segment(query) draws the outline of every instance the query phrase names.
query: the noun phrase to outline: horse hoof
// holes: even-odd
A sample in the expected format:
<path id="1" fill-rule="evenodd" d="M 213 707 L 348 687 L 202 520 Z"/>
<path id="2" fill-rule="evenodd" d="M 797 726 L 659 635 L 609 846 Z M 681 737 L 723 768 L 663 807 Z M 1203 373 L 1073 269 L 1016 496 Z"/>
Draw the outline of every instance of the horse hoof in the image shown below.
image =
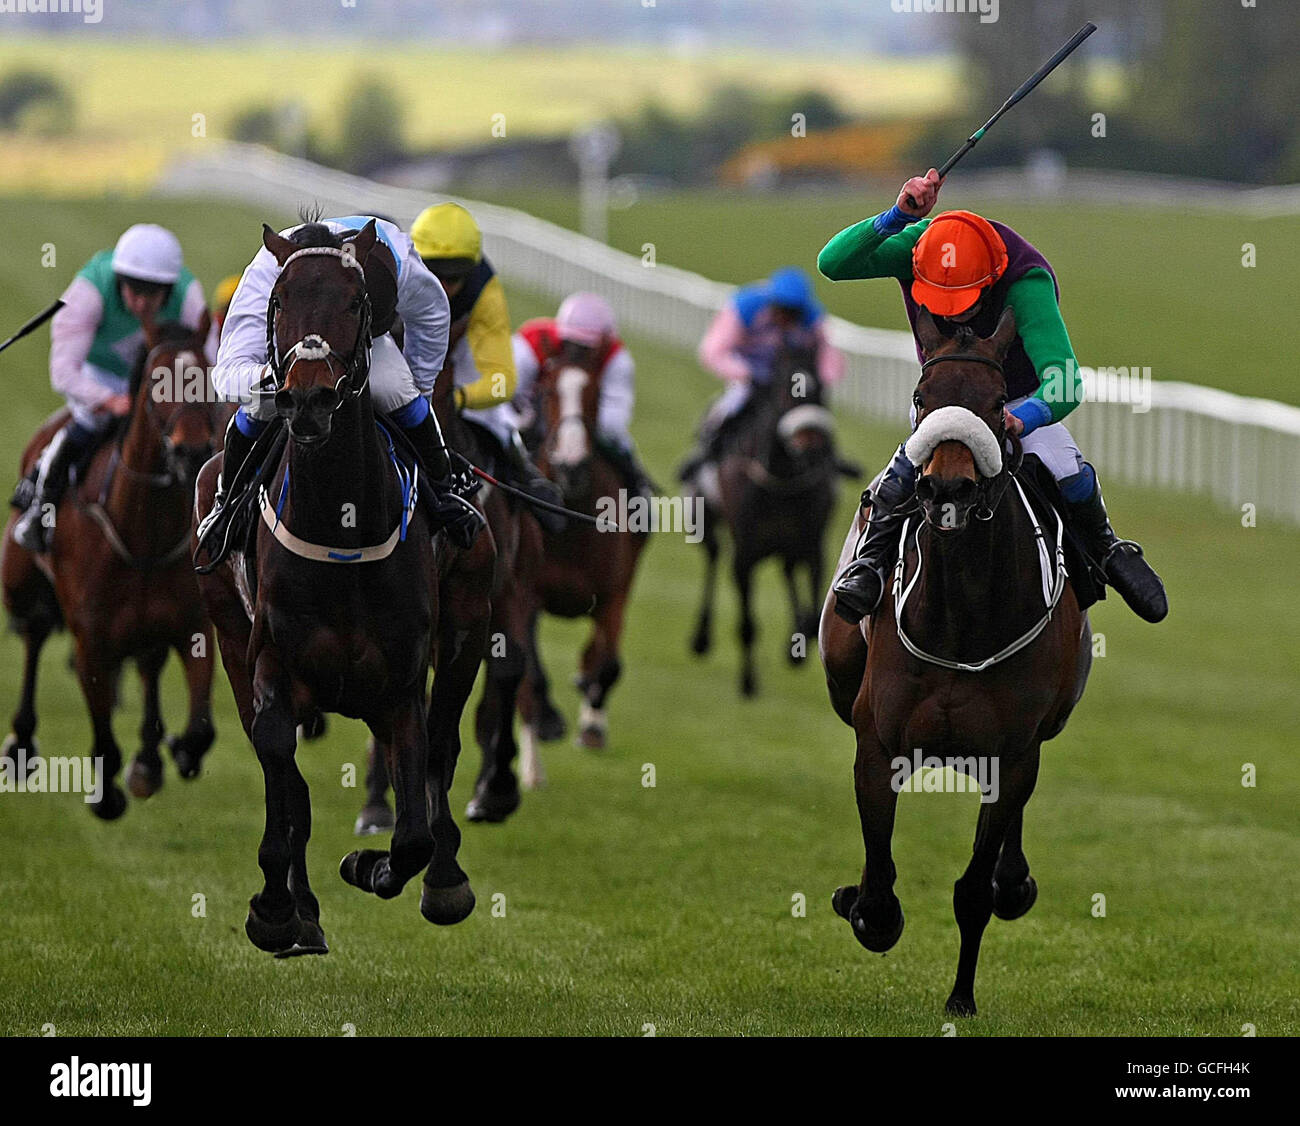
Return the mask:
<path id="1" fill-rule="evenodd" d="M 395 825 L 395 818 L 392 810 L 386 804 L 365 806 L 359 814 L 354 826 L 354 835 L 359 836 L 377 835 L 392 830 Z"/>
<path id="2" fill-rule="evenodd" d="M 423 917 L 428 921 L 437 925 L 453 925 L 462 921 L 470 915 L 474 909 L 476 901 L 468 879 L 450 888 L 433 888 L 426 884 L 422 888 L 420 910 Z"/>
<path id="3" fill-rule="evenodd" d="M 849 908 L 848 919 L 855 937 L 864 948 L 876 953 L 885 953 L 897 943 L 903 931 L 905 922 L 900 903 L 895 898 L 894 905 L 895 915 L 883 927 L 874 927 L 863 917 L 861 909 L 862 902 L 859 897 Z"/>
<path id="4" fill-rule="evenodd" d="M 263 951 L 276 954 L 292 948 L 300 932 L 300 920 L 296 914 L 291 914 L 283 923 L 276 923 L 266 919 L 258 913 L 256 895 L 250 901 L 249 910 L 245 924 L 245 932 L 252 944 Z"/>
<path id="5" fill-rule="evenodd" d="M 274 952 L 274 956 L 279 959 L 309 955 L 323 955 L 329 952 L 323 931 L 317 921 L 296 916 L 297 928 L 291 945 Z"/>
<path id="6" fill-rule="evenodd" d="M 755 675 L 750 672 L 745 672 L 742 676 L 740 689 L 743 696 L 747 698 L 751 698 L 755 696 L 757 692 L 757 681 Z"/>
<path id="7" fill-rule="evenodd" d="M 21 766 L 23 774 L 23 782 L 33 772 L 40 754 L 38 742 L 33 735 L 25 744 L 20 742 L 15 734 L 10 733 L 0 745 L 0 756 L 8 759 L 17 766 Z"/>
<path id="8" fill-rule="evenodd" d="M 547 704 L 543 706 L 537 720 L 536 729 L 538 738 L 543 742 L 553 742 L 563 739 L 567 731 L 567 724 L 563 716 L 551 705 Z"/>
<path id="9" fill-rule="evenodd" d="M 607 734 L 603 727 L 595 725 L 589 725 L 582 728 L 577 739 L 577 744 L 581 747 L 588 749 L 599 750 L 605 749 L 607 745 Z"/>
<path id="10" fill-rule="evenodd" d="M 163 770 L 160 762 L 156 769 L 149 766 L 138 759 L 132 763 L 127 776 L 127 785 L 131 796 L 140 799 L 146 799 L 159 791 L 163 785 Z"/>
<path id="11" fill-rule="evenodd" d="M 690 648 L 692 653 L 698 656 L 703 656 L 709 653 L 711 649 L 711 637 L 706 631 L 698 631 L 692 638 Z"/>
<path id="12" fill-rule="evenodd" d="M 521 798 L 517 787 L 506 793 L 494 793 L 485 786 L 478 788 L 466 807 L 466 819 L 472 822 L 501 823 L 519 808 Z"/>
<path id="13" fill-rule="evenodd" d="M 173 736 L 168 738 L 167 744 L 178 773 L 182 779 L 189 781 L 197 778 L 200 772 L 202 754 L 195 752 L 182 736 Z"/>
<path id="14" fill-rule="evenodd" d="M 110 783 L 106 789 L 101 800 L 90 804 L 91 811 L 101 820 L 110 821 L 120 818 L 126 810 L 127 802 L 125 794 L 118 786 Z"/>
<path id="15" fill-rule="evenodd" d="M 955 990 L 946 1001 L 945 1012 L 950 1015 L 964 1017 L 972 1017 L 976 1015 L 977 1011 L 973 995 L 959 995 Z"/>
<path id="16" fill-rule="evenodd" d="M 389 855 L 386 851 L 366 849 L 354 851 L 346 855 L 340 863 L 340 875 L 348 884 L 368 892 L 373 890 L 372 878 L 374 869 L 378 862 Z"/>
<path id="17" fill-rule="evenodd" d="M 325 735 L 327 730 L 327 722 L 324 712 L 316 711 L 307 717 L 299 727 L 298 734 L 304 740 L 310 742 L 317 741 Z"/>
<path id="18" fill-rule="evenodd" d="M 850 910 L 859 895 L 859 888 L 855 885 L 848 885 L 837 888 L 832 897 L 832 907 L 835 913 L 846 920 L 850 919 Z"/>
<path id="19" fill-rule="evenodd" d="M 1030 875 L 1020 884 L 1004 893 L 995 880 L 993 884 L 994 902 L 993 911 L 997 918 L 1008 921 L 1016 919 L 1026 914 L 1036 902 L 1038 891 L 1035 879 Z"/>

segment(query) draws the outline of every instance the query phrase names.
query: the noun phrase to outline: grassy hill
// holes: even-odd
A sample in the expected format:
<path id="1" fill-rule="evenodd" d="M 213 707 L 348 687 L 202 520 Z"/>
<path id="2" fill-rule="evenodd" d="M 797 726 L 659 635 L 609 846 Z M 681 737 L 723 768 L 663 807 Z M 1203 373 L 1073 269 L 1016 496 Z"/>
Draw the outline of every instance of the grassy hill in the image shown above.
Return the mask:
<path id="1" fill-rule="evenodd" d="M 950 887 L 968 857 L 978 805 L 971 795 L 902 794 L 894 846 L 908 930 L 888 957 L 868 956 L 828 906 L 834 886 L 857 879 L 862 857 L 851 779 L 853 736 L 829 711 L 818 667 L 787 667 L 788 621 L 778 572 L 760 575 L 760 698 L 738 698 L 733 598 L 721 597 L 717 652 L 701 663 L 686 653 L 702 562 L 695 547 L 663 534 L 650 542 L 629 613 L 624 678 L 611 697 L 611 750 L 599 756 L 561 743 L 545 748 L 550 781 L 506 826 L 466 826 L 462 860 L 480 897 L 477 913 L 452 930 L 430 928 L 417 913 L 418 883 L 389 903 L 344 886 L 334 869 L 348 850 L 359 791 L 340 786 L 342 764 L 362 762 L 363 731 L 344 720 L 299 756 L 313 792 L 315 823 L 309 854 L 332 954 L 278 963 L 250 947 L 241 930 L 249 896 L 260 887 L 261 776 L 220 673 L 216 691 L 218 740 L 200 781 L 183 785 L 172 772 L 162 793 L 109 826 L 94 820 L 77 797 L 0 794 L 0 887 L 6 955 L 0 962 L 0 1034 L 87 1034 L 338 1035 L 347 1022 L 360 1034 L 639 1034 L 648 1023 L 661 1035 L 939 1035 L 957 953 Z M 1086 696 L 1065 734 L 1046 748 L 1038 789 L 1026 813 L 1026 848 L 1042 894 L 1025 920 L 990 925 L 977 990 L 982 1015 L 959 1026 L 959 1035 L 1238 1035 L 1248 1022 L 1262 1035 L 1296 1035 L 1300 1026 L 1295 668 L 1300 667 L 1300 614 L 1292 582 L 1300 533 L 1267 526 L 1250 529 L 1193 499 L 1112 488 L 1107 495 L 1122 531 L 1140 538 L 1171 587 L 1172 617 L 1158 628 L 1140 623 L 1114 598 L 1093 611 L 1093 627 L 1107 642 Z M 208 285 L 252 255 L 262 214 L 218 205 L 4 200 L 11 231 L 0 275 L 13 325 L 56 295 L 84 258 L 137 218 L 172 224 Z M 666 481 L 715 385 L 688 359 L 632 339 L 640 376 L 635 432 L 652 471 Z M 13 467 L 32 427 L 53 404 L 39 335 L 0 357 L 8 397 L 0 425 L 0 458 Z M 48 754 L 86 754 L 90 729 L 59 637 L 45 654 L 39 737 Z M 577 695 L 566 685 L 587 628 L 548 620 L 542 638 L 562 708 L 574 719 Z M 874 468 L 900 435 L 841 419 L 843 446 Z M 17 694 L 20 650 L 12 636 L 0 642 L 0 713 Z M 126 676 L 117 731 L 131 754 L 141 708 L 135 678 Z M 468 728 L 453 808 L 462 811 L 478 760 Z M 1185 322 L 1149 315 L 1143 323 L 1154 345 L 1182 333 Z M 180 679 L 170 669 L 164 710 L 174 726 L 180 717 Z M 517 321 L 548 307 L 526 293 L 510 293 Z M 759 272 L 758 256 L 736 264 L 719 254 L 719 273 Z M 58 268 L 41 270 L 40 245 L 57 245 Z M 845 527 L 855 498 L 845 489 L 836 527 Z M 1243 763 L 1257 766 L 1258 787 L 1242 788 Z M 657 787 L 640 785 L 645 762 L 656 764 Z M 206 896 L 206 918 L 191 916 L 192 896 Z M 791 914 L 795 894 L 807 896 L 807 918 Z M 505 895 L 505 917 L 490 913 L 494 893 Z M 1106 917 L 1092 916 L 1095 894 L 1106 895 Z"/>

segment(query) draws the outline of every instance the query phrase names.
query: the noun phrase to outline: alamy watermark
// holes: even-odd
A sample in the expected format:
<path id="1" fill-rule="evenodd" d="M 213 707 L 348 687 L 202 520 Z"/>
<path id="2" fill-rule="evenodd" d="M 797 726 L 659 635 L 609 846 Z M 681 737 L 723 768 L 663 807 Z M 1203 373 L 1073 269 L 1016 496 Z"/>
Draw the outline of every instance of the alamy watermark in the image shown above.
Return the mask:
<path id="1" fill-rule="evenodd" d="M 960 793 L 979 792 L 981 805 L 997 802 L 999 793 L 999 759 L 995 756 L 924 756 L 920 748 L 915 748 L 911 758 L 899 755 L 891 760 L 892 777 L 891 785 L 895 792 Z"/>
<path id="2" fill-rule="evenodd" d="M 891 11 L 900 14 L 916 13 L 939 14 L 967 14 L 978 15 L 980 23 L 995 23 L 999 17 L 999 0 L 890 0 Z"/>
<path id="3" fill-rule="evenodd" d="M 0 15 L 14 14 L 59 16 L 64 15 L 80 15 L 84 23 L 97 24 L 103 20 L 103 0 L 0 0 Z"/>
<path id="4" fill-rule="evenodd" d="M 649 496 L 620 489 L 617 496 L 601 496 L 596 503 L 597 530 L 604 532 L 623 531 L 637 533 L 665 532 L 683 535 L 687 543 L 700 543 L 704 534 L 704 498 L 699 496 L 687 498 L 680 496 Z"/>
<path id="5" fill-rule="evenodd" d="M 0 793 L 82 793 L 86 804 L 98 803 L 103 797 L 105 776 L 102 757 L 69 757 L 32 755 L 30 760 L 26 748 L 18 748 L 14 753 L 15 757 L 0 756 Z"/>

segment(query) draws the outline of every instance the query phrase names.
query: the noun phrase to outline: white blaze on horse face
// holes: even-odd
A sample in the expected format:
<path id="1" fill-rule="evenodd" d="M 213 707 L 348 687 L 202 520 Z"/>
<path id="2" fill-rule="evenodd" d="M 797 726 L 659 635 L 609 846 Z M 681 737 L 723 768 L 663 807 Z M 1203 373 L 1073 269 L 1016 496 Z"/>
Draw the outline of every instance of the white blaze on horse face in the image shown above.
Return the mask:
<path id="1" fill-rule="evenodd" d="M 556 446 L 551 458 L 552 465 L 572 467 L 585 461 L 589 454 L 587 432 L 583 417 L 583 394 L 589 379 L 588 373 L 580 368 L 571 366 L 563 369 L 557 378 L 557 390 L 560 401 L 560 421 L 557 429 Z"/>

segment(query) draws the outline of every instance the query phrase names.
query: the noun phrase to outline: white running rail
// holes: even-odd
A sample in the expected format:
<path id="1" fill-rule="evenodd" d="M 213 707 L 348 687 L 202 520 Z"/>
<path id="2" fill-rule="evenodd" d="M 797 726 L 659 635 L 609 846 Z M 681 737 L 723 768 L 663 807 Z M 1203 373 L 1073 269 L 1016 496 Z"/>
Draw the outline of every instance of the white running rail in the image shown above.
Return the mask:
<path id="1" fill-rule="evenodd" d="M 1093 401 L 1070 417 L 1069 427 L 1105 479 L 1117 477 L 1130 483 L 1204 494 L 1233 509 L 1251 503 L 1257 512 L 1300 524 L 1300 488 L 1294 483 L 1300 466 L 1300 408 L 1185 383 L 1152 382 L 1149 410 L 1140 413 L 1126 403 Z M 504 278 L 513 284 L 557 299 L 579 289 L 605 295 L 627 331 L 691 352 L 734 287 L 668 265 L 644 266 L 641 259 L 519 211 L 465 200 L 484 230 L 486 252 Z M 164 194 L 230 198 L 292 212 L 302 204 L 318 204 L 326 215 L 379 212 L 405 225 L 439 195 L 385 185 L 251 145 L 206 142 L 201 153 L 180 157 L 164 172 L 157 189 Z M 837 404 L 864 417 L 904 424 L 919 369 L 912 339 L 908 333 L 863 327 L 832 316 L 829 320 L 831 339 L 846 352 L 849 370 L 837 394 Z"/>

